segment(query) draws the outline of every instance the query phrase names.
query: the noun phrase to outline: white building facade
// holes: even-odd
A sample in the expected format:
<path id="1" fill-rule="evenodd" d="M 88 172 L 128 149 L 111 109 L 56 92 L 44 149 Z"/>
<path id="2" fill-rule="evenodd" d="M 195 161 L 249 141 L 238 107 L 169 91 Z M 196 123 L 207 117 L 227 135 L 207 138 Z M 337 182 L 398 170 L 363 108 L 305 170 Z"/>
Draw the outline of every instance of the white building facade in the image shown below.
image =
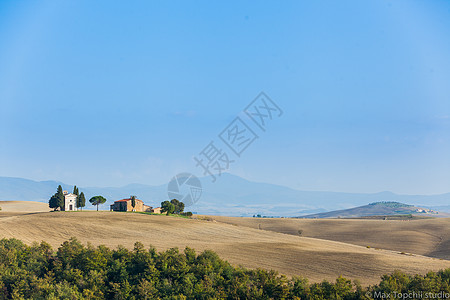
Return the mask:
<path id="1" fill-rule="evenodd" d="M 66 191 L 64 191 L 65 202 L 64 209 L 66 211 L 77 211 L 76 203 L 77 195 L 70 193 L 69 193 Z"/>

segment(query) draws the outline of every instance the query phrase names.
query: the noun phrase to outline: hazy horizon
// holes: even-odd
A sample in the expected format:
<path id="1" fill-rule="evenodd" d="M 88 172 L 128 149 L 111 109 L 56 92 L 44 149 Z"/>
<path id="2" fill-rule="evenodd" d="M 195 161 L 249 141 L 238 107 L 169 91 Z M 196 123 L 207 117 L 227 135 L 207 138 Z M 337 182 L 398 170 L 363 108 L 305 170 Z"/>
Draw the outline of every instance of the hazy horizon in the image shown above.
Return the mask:
<path id="1" fill-rule="evenodd" d="M 322 190 L 304 190 L 290 187 L 286 185 L 262 181 L 253 181 L 244 177 L 243 177 L 229 173 L 222 173 L 222 176 L 230 175 L 249 182 L 259 184 L 265 184 L 273 186 L 277 186 L 290 189 L 301 192 L 315 192 L 332 193 L 355 194 L 377 194 L 390 193 L 398 195 L 413 196 L 430 196 L 437 195 L 450 194 L 450 192 L 439 193 L 421 194 L 409 194 L 397 193 L 387 190 L 382 190 L 374 192 L 364 192 L 344 191 Z M 20 177 L 0 176 L 0 178 L 10 178 L 22 180 L 30 180 L 36 182 L 58 182 L 68 186 L 77 186 L 80 188 L 124 188 L 130 186 L 137 185 L 141 185 L 151 187 L 163 187 L 166 189 L 169 181 L 158 184 L 154 183 L 141 183 L 133 182 L 123 185 L 106 185 L 104 186 L 100 185 L 94 186 L 92 185 L 82 186 L 76 183 L 70 182 L 66 182 L 59 180 L 54 179 L 40 180 L 36 180 L 28 178 Z M 210 182 L 210 176 L 198 177 L 203 182 L 209 184 Z M 225 177 L 218 177 L 220 181 L 220 179 Z"/>
<path id="2" fill-rule="evenodd" d="M 234 161 L 227 172 L 255 182 L 265 182 L 289 187 L 297 190 L 366 193 L 389 191 L 400 194 L 423 195 L 448 193 L 450 178 L 450 31 L 450 2 L 388 1 L 303 2 L 263 3 L 221 3 L 199 2 L 195 5 L 181 2 L 162 3 L 138 2 L 133 5 L 103 1 L 56 2 L 52 1 L 24 2 L 2 1 L 0 8 L 0 176 L 27 178 L 34 180 L 56 180 L 81 186 L 122 186 L 133 183 L 155 185 L 165 184 L 177 173 L 190 172 L 202 178 L 203 172 L 193 159 L 213 140 Z M 258 137 L 238 158 L 220 139 L 219 135 L 262 90 L 284 111 L 269 123 L 265 132 L 247 120 Z"/>

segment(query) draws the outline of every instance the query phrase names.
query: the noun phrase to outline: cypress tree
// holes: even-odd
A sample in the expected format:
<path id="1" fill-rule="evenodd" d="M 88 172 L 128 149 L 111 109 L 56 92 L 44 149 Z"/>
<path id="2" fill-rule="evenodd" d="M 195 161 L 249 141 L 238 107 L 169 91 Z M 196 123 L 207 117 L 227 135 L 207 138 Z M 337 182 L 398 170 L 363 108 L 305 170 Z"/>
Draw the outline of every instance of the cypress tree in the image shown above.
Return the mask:
<path id="1" fill-rule="evenodd" d="M 55 195 L 57 200 L 57 204 L 60 208 L 61 211 L 64 210 L 65 206 L 65 197 L 61 185 L 59 185 L 57 191 L 57 193 Z"/>
<path id="2" fill-rule="evenodd" d="M 59 207 L 61 211 L 62 210 L 63 210 L 65 203 L 65 199 L 61 185 L 59 185 L 57 191 L 49 200 L 49 207 L 54 209 L 55 212 Z"/>
<path id="3" fill-rule="evenodd" d="M 81 192 L 81 193 L 77 198 L 77 203 L 76 201 L 77 208 L 81 208 L 81 211 L 84 206 L 85 208 L 85 203 L 86 201 L 85 196 L 83 192 Z"/>
<path id="4" fill-rule="evenodd" d="M 133 212 L 136 204 L 136 196 L 132 196 L 131 199 L 131 205 L 133 208 Z"/>
<path id="5" fill-rule="evenodd" d="M 76 206 L 78 209 L 79 194 L 79 190 L 76 185 L 75 185 L 73 189 L 73 194 L 76 195 L 75 204 L 76 202 Z"/>

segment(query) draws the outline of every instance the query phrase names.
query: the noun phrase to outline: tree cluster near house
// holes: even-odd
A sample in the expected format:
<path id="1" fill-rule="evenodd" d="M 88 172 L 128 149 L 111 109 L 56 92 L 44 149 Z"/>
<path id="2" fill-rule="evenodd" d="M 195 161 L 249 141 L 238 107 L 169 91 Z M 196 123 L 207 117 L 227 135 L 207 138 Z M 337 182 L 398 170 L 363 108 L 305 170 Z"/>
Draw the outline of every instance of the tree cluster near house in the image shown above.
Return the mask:
<path id="1" fill-rule="evenodd" d="M 161 203 L 161 211 L 162 213 L 166 213 L 168 215 L 173 213 L 175 209 L 175 208 L 174 204 L 169 201 L 164 201 L 162 202 Z"/>
<path id="2" fill-rule="evenodd" d="M 55 211 L 59 209 L 62 210 L 64 210 L 65 197 L 64 196 L 63 190 L 61 185 L 59 185 L 57 189 L 57 191 L 49 200 L 49 207 L 51 208 Z"/>
<path id="3" fill-rule="evenodd" d="M 176 199 L 172 199 L 171 201 L 166 200 L 166 201 L 161 202 L 161 213 L 166 213 L 166 215 L 173 214 L 178 214 L 188 216 L 192 216 L 192 212 L 184 212 L 185 204 Z"/>

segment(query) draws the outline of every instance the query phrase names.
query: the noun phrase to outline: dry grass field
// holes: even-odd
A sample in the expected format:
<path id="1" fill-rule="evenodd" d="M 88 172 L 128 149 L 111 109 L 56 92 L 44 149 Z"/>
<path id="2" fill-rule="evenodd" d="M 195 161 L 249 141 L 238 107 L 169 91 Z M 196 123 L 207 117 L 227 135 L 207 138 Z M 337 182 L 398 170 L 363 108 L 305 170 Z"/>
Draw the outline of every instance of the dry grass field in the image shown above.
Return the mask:
<path id="1" fill-rule="evenodd" d="M 8 215 L 4 213 L 7 213 L 11 215 L 14 214 L 21 214 L 35 212 L 47 212 L 50 210 L 48 204 L 39 202 L 25 201 L 0 201 L 0 209 L 1 207 L 0 213 L 3 213 L 3 216 Z"/>
<path id="2" fill-rule="evenodd" d="M 347 219 L 311 219 L 247 218 L 225 217 L 214 216 L 213 219 L 219 222 L 257 229 L 278 232 L 298 236 L 300 231 L 302 236 L 341 242 L 364 246 L 417 254 L 450 260 L 450 218 L 428 219 L 421 219 L 408 221 L 396 220 Z"/>
<path id="3" fill-rule="evenodd" d="M 0 201 L 1 212 L 14 212 L 18 213 L 37 212 L 47 212 L 50 210 L 48 206 L 48 204 L 39 202 L 27 201 Z"/>
<path id="4" fill-rule="evenodd" d="M 273 269 L 289 276 L 296 275 L 304 276 L 312 281 L 333 280 L 340 275 L 353 279 L 358 279 L 364 284 L 372 284 L 378 282 L 381 275 L 398 269 L 410 273 L 424 273 L 430 270 L 436 270 L 450 267 L 450 261 L 416 255 L 401 254 L 397 251 L 383 250 L 333 241 L 263 230 L 242 224 L 235 225 L 223 223 L 224 220 L 213 221 L 131 213 L 107 212 L 56 212 L 13 214 L 0 211 L 0 238 L 18 238 L 27 243 L 44 240 L 56 247 L 71 237 L 76 237 L 84 243 L 89 242 L 95 245 L 103 244 L 113 248 L 120 244 L 132 248 L 134 241 L 141 241 L 147 246 L 154 245 L 159 251 L 174 247 L 184 248 L 188 246 L 200 251 L 210 248 L 232 264 L 253 268 Z M 396 234 L 387 231 L 385 235 Z"/>

